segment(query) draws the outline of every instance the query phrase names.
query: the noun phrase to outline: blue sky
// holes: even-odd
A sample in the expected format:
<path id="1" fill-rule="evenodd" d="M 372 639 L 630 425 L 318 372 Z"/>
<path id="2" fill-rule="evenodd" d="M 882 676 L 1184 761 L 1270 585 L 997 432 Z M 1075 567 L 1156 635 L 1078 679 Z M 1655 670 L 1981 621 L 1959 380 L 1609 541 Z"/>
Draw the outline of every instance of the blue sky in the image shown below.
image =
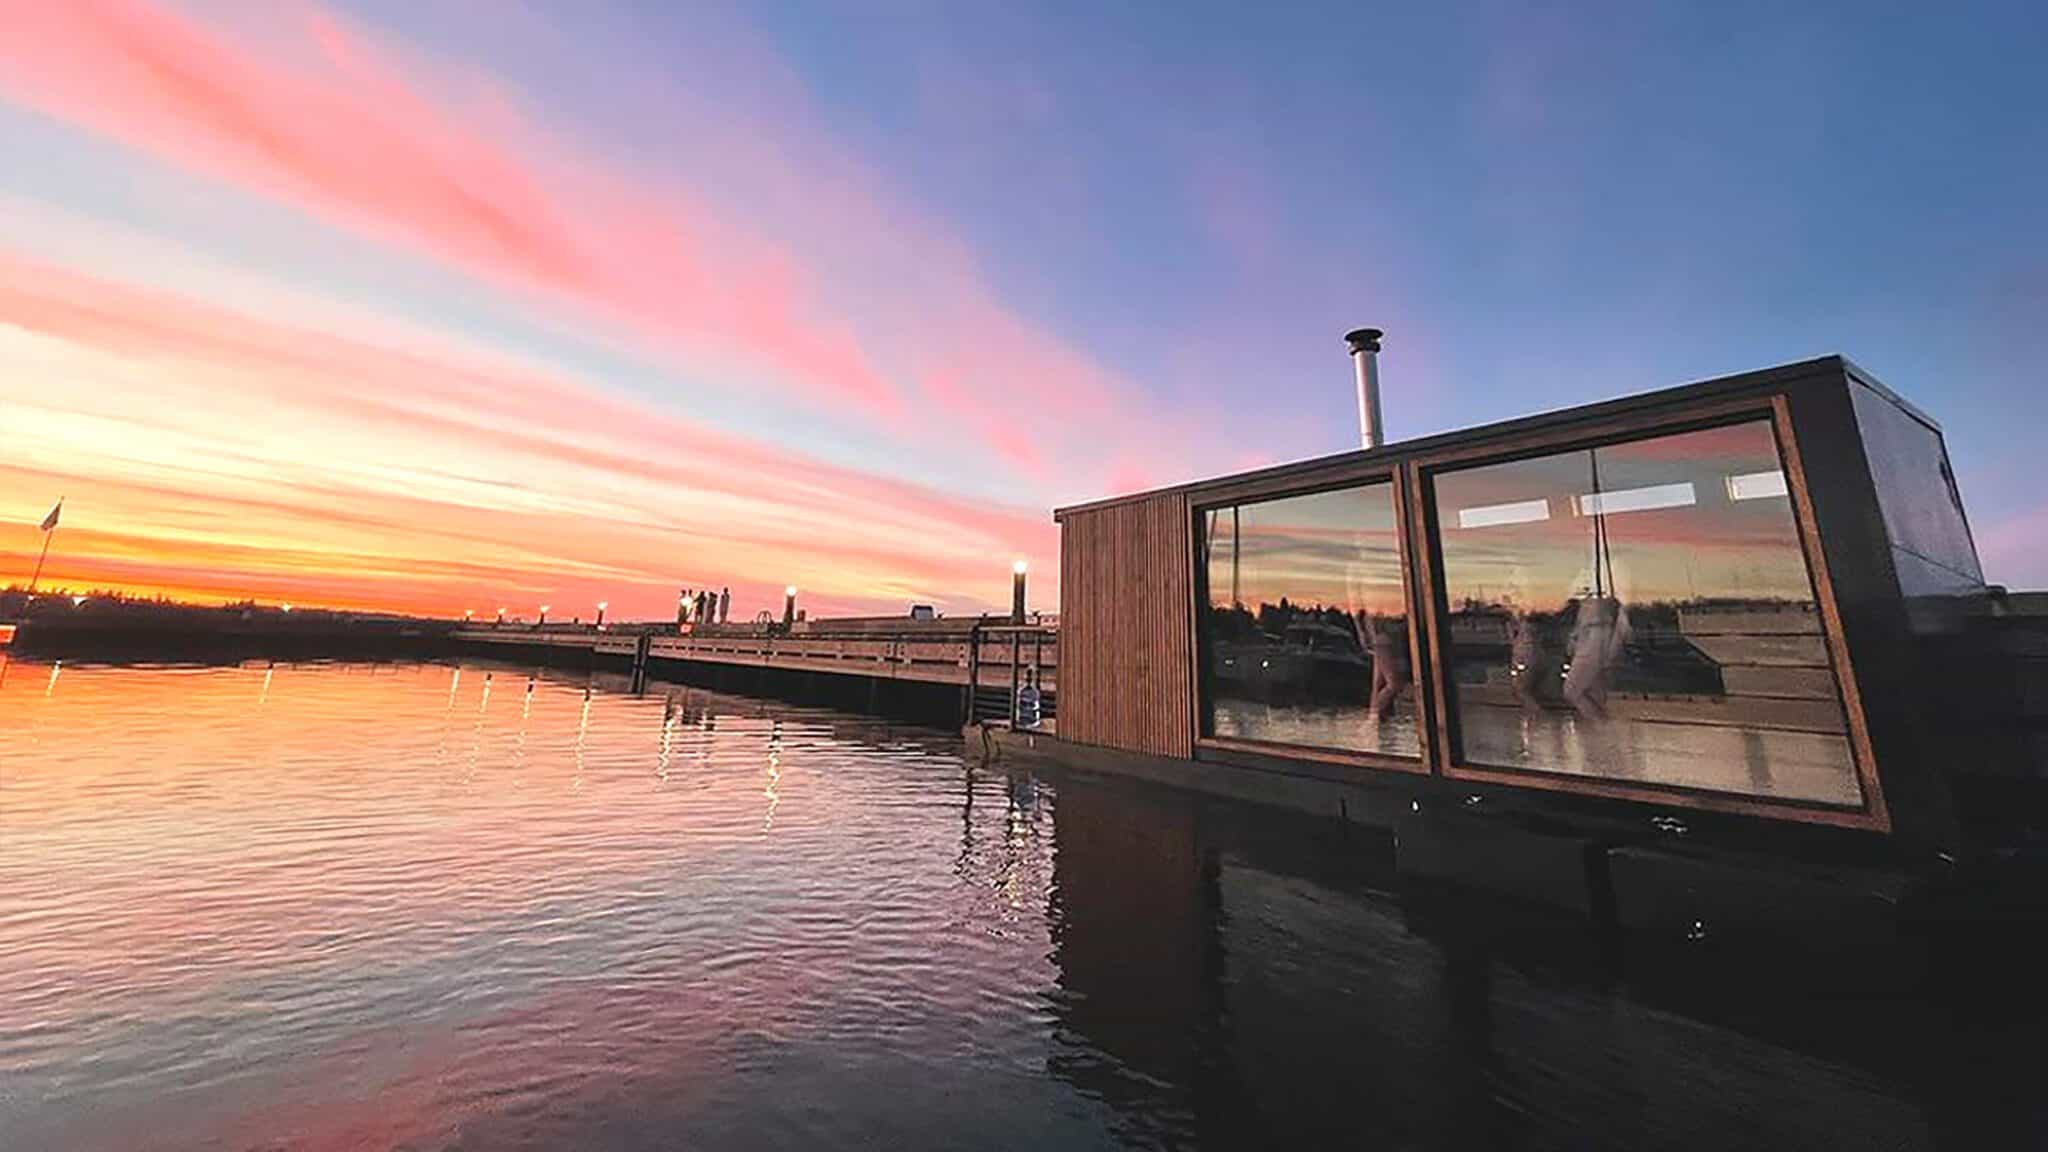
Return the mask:
<path id="1" fill-rule="evenodd" d="M 259 7 L 112 0 L 28 11 L 0 56 L 0 146 L 35 161 L 0 174 L 0 392 L 30 431 L 0 488 L 1 554 L 23 553 L 54 491 L 106 510 L 74 537 L 69 578 L 204 595 L 254 594 L 419 607 L 598 598 L 659 611 L 679 583 L 730 583 L 768 600 L 792 577 L 833 606 L 1001 604 L 1010 554 L 1052 566 L 1051 504 L 1348 447 L 1356 436 L 1342 332 L 1368 322 L 1390 331 L 1383 365 L 1389 430 L 1401 438 L 1840 351 L 1941 419 L 1991 578 L 2048 587 L 2048 501 L 2038 485 L 2048 200 L 2048 10 L 2039 5 L 1525 6 L 934 4 L 806 5 L 293 3 Z M 337 342 L 316 362 L 292 351 L 307 330 Z"/>
<path id="2" fill-rule="evenodd" d="M 2034 438 L 2048 411 L 2048 325 L 2048 116 L 2048 10 L 2041 6 L 1765 5 L 1462 6 L 1139 6 L 945 4 L 774 19 L 770 26 L 834 127 L 975 240 L 1005 290 L 1169 402 L 1193 389 L 1231 410 L 1251 450 L 1289 457 L 1345 447 L 1353 428 L 1339 333 L 1359 322 L 1386 326 L 1389 424 L 1402 437 L 1825 353 L 1848 354 L 1943 421 L 1980 534 L 2031 518 L 2034 540 L 1999 537 L 1993 575 L 2036 585 L 2048 578 L 2048 521 L 2042 521 Z"/>

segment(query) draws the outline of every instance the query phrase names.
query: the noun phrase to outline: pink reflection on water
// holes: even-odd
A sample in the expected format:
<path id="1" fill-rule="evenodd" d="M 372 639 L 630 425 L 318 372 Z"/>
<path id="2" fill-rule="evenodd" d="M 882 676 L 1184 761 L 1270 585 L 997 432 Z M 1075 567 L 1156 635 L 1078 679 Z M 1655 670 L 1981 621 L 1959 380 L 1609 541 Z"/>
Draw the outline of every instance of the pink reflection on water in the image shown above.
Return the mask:
<path id="1" fill-rule="evenodd" d="M 933 945 L 913 945 L 975 897 L 943 863 L 897 847 L 956 834 L 957 744 L 891 744 L 876 758 L 879 723 L 674 689 L 674 702 L 606 690 L 584 677 L 531 676 L 516 714 L 490 699 L 502 670 L 326 665 L 145 668 L 50 667 L 50 677 L 12 677 L 0 689 L 0 1081 L 0 1127 L 32 1147 L 175 1147 L 437 1147 L 494 1133 L 481 1147 L 549 1146 L 617 1092 L 653 1091 L 678 1108 L 726 1044 L 805 1037 L 850 989 L 875 1007 L 912 993 L 971 999 L 974 970 L 1045 974 L 1043 935 L 960 963 L 958 976 L 928 980 Z M 774 775 L 807 763 L 828 764 L 847 787 L 767 797 L 775 837 L 764 838 L 762 756 Z M 934 801 L 865 810 L 871 788 Z"/>

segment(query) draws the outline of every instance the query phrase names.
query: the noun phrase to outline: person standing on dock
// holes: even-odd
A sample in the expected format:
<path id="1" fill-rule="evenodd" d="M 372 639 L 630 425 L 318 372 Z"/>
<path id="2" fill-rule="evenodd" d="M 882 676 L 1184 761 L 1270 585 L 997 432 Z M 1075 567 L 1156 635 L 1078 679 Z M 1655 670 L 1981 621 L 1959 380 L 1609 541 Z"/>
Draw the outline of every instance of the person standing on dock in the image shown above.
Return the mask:
<path id="1" fill-rule="evenodd" d="M 718 598 L 717 622 L 721 624 L 726 623 L 729 617 L 730 597 L 729 585 L 721 588 Z"/>

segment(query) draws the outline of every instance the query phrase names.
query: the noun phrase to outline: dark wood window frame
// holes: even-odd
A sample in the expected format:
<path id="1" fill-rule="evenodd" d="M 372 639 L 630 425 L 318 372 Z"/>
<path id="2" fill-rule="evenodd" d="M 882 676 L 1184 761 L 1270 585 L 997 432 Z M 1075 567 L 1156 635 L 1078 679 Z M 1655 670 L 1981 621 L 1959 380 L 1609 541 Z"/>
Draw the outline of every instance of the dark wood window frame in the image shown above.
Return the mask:
<path id="1" fill-rule="evenodd" d="M 1889 831 L 1891 827 L 1855 677 L 1786 398 L 1780 392 L 1766 397 L 1708 404 L 1424 454 L 1402 463 L 1409 491 L 1406 505 L 1416 513 L 1406 553 L 1422 566 L 1411 577 L 1428 591 L 1421 624 L 1427 630 L 1428 676 L 1436 728 L 1424 749 L 1434 749 L 1433 771 L 1444 778 L 1850 828 Z M 1758 420 L 1770 422 L 1791 495 L 1802 556 L 1820 615 L 1825 644 L 1847 726 L 1852 759 L 1864 800 L 1860 808 L 1720 793 L 1679 786 L 1617 781 L 1533 770 L 1461 764 L 1453 721 L 1455 705 L 1447 690 L 1443 644 L 1448 608 L 1441 578 L 1441 540 L 1430 480 L 1437 472 L 1591 448 Z"/>
<path id="2" fill-rule="evenodd" d="M 1304 483 L 1299 477 L 1249 481 L 1206 489 L 1189 501 L 1190 633 L 1191 686 L 1194 693 L 1194 746 L 1199 749 L 1242 752 L 1349 767 L 1399 772 L 1408 775 L 1430 775 L 1435 761 L 1436 728 L 1431 722 L 1429 682 L 1425 674 L 1413 539 L 1411 495 L 1401 463 L 1378 459 L 1340 468 Z M 1417 719 L 1418 756 L 1413 757 L 1209 735 L 1211 708 L 1206 679 L 1207 641 L 1201 625 L 1209 594 L 1207 565 L 1202 562 L 1208 513 L 1236 506 L 1374 485 L 1388 484 L 1395 512 L 1395 540 L 1399 558 Z"/>

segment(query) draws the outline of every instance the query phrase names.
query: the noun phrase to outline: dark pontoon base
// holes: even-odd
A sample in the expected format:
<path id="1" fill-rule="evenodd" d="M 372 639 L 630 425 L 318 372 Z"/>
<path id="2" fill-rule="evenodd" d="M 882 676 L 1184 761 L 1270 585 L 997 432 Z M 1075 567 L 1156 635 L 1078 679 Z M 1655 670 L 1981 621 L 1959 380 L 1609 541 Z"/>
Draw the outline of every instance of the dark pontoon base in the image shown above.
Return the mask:
<path id="1" fill-rule="evenodd" d="M 1074 744 L 1043 733 L 974 728 L 967 733 L 976 744 L 989 739 L 998 755 L 1084 772 L 1128 777 L 1235 800 L 1298 811 L 1376 830 L 1391 843 L 1396 874 L 1405 882 L 1481 893 L 1572 915 L 1646 945 L 1679 947 L 1695 954 L 1754 954 L 1791 945 L 1803 952 L 1848 958 L 1905 955 L 1941 902 L 1953 917 L 1962 906 L 1951 898 L 1955 878 L 1850 862 L 1826 863 L 1688 845 L 1627 842 L 1480 802 L 1449 802 L 1426 781 L 1382 774 L 1370 784 L 1229 763 L 1181 760 Z M 2017 921 L 2041 912 L 2031 904 L 2007 914 Z"/>
<path id="2" fill-rule="evenodd" d="M 977 741 L 984 730 L 1003 754 L 1055 763 L 1064 767 L 1136 778 L 1238 800 L 1268 805 L 1390 830 L 1414 797 L 1389 789 L 1282 771 L 1266 771 L 1229 764 L 1193 761 L 1078 744 L 1043 733 L 1019 732 L 993 726 L 968 730 Z"/>

